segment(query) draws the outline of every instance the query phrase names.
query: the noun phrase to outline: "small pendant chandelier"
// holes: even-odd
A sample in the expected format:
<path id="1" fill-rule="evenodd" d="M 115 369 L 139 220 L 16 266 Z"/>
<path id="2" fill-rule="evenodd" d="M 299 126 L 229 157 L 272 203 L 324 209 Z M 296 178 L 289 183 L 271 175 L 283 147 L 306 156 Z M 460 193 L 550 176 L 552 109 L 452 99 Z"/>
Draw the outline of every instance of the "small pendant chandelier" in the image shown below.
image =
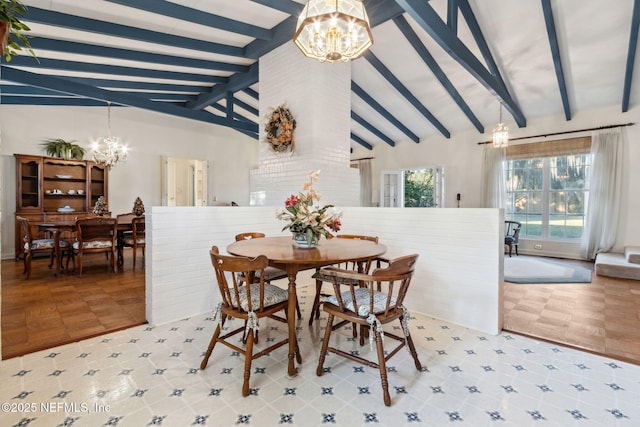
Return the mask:
<path id="1" fill-rule="evenodd" d="M 92 159 L 97 163 L 105 165 L 110 170 L 117 162 L 126 160 L 128 148 L 125 145 L 121 144 L 119 138 L 111 136 L 111 102 L 108 100 L 108 136 L 105 138 L 101 138 L 92 145 Z"/>
<path id="2" fill-rule="evenodd" d="M 500 101 L 499 123 L 493 130 L 493 146 L 497 148 L 504 148 L 508 146 L 509 134 L 509 130 L 507 126 L 502 122 L 502 101 Z"/>
<path id="3" fill-rule="evenodd" d="M 306 57 L 317 59 L 321 62 L 349 61 L 358 57 L 368 49 L 373 44 L 373 38 L 368 17 L 362 0 L 309 0 L 299 16 L 293 40 Z"/>

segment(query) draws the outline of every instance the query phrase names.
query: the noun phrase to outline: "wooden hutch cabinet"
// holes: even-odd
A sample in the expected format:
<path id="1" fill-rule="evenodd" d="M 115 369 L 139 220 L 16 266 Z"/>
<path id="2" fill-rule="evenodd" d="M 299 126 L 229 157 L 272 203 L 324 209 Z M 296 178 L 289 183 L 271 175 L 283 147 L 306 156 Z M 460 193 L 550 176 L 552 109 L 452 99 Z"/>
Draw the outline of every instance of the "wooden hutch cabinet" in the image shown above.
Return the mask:
<path id="1" fill-rule="evenodd" d="M 104 166 L 91 161 L 77 160 L 65 160 L 60 158 L 15 154 L 16 164 L 16 215 L 28 218 L 35 227 L 41 223 L 62 220 L 72 220 L 92 215 L 93 207 L 100 196 L 104 196 L 105 201 L 108 202 L 108 169 Z M 16 258 L 22 255 L 22 237 L 18 224 L 16 220 Z M 58 212 L 66 206 L 74 210 L 70 212 Z"/>

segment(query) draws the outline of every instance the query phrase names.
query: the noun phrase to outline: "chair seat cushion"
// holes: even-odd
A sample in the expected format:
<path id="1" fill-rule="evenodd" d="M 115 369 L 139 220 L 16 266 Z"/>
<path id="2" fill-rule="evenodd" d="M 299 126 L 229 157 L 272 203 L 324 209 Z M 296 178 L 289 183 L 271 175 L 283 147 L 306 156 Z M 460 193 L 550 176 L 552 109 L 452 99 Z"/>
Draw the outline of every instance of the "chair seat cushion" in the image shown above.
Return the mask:
<path id="1" fill-rule="evenodd" d="M 357 288 L 355 291 L 357 310 L 355 308 L 352 299 L 351 291 L 345 291 L 341 293 L 341 298 L 346 309 L 355 312 L 360 316 L 365 317 L 370 314 L 370 292 L 369 288 Z M 385 311 L 388 295 L 382 292 L 374 291 L 373 298 L 374 299 L 373 314 L 378 314 Z M 324 302 L 339 306 L 337 296 L 333 295 L 327 298 Z M 396 300 L 393 296 L 390 303 L 390 307 L 395 308 Z"/>
<path id="2" fill-rule="evenodd" d="M 288 300 L 288 291 L 273 285 L 264 283 L 264 307 L 266 307 L 280 303 Z M 260 303 L 260 284 L 250 284 L 251 299 L 251 303 L 253 310 L 259 309 Z M 239 291 L 239 295 L 240 301 L 239 306 L 245 311 L 249 311 L 249 307 L 246 287 L 242 287 Z"/>
<path id="3" fill-rule="evenodd" d="M 122 239 L 123 242 L 128 245 L 133 245 L 134 243 L 134 239 L 132 235 L 131 234 L 129 235 L 124 235 Z M 138 237 L 137 240 L 137 245 L 144 245 L 145 243 L 145 237 Z"/>
<path id="4" fill-rule="evenodd" d="M 38 239 L 31 242 L 31 250 L 54 249 L 54 239 Z M 64 240 L 60 240 L 59 243 L 60 247 L 64 248 L 68 247 L 68 242 Z M 24 243 L 24 249 L 27 250 L 29 249 L 29 243 Z"/>
<path id="5" fill-rule="evenodd" d="M 505 243 L 513 243 L 515 242 L 515 238 L 512 236 L 505 236 Z"/>
<path id="6" fill-rule="evenodd" d="M 325 282 L 333 282 L 333 276 L 327 274 L 321 269 L 313 274 L 311 278 Z M 339 284 L 343 284 L 347 285 L 352 284 L 356 285 L 359 282 L 356 280 L 339 277 L 336 277 L 336 282 Z"/>
<path id="7" fill-rule="evenodd" d="M 265 273 L 265 281 L 277 280 L 278 279 L 284 278 L 288 276 L 286 272 L 286 271 L 273 267 L 267 267 L 264 269 Z"/>
<path id="8" fill-rule="evenodd" d="M 112 241 L 110 240 L 95 240 L 97 241 L 93 241 L 83 242 L 83 248 L 86 249 L 94 249 L 111 248 L 112 246 Z M 78 248 L 79 250 L 79 242 L 74 242 L 73 244 L 73 248 L 77 250 Z"/>

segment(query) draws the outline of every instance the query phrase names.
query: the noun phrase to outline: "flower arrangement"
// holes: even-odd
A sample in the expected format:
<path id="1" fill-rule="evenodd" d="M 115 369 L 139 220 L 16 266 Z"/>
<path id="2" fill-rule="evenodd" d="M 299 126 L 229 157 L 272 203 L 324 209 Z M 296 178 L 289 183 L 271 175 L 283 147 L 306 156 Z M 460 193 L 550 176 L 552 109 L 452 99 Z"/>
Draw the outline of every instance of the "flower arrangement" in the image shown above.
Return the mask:
<path id="1" fill-rule="evenodd" d="M 290 147 L 293 152 L 295 143 L 293 133 L 296 127 L 296 121 L 289 109 L 282 105 L 273 110 L 267 119 L 267 122 L 265 126 L 266 138 L 267 141 L 275 152 L 286 152 Z"/>
<path id="2" fill-rule="evenodd" d="M 303 191 L 297 195 L 291 195 L 285 202 L 285 208 L 279 208 L 276 213 L 276 218 L 289 222 L 281 231 L 289 229 L 295 235 L 304 235 L 308 244 L 314 247 L 318 242 L 321 235 L 327 237 L 332 236 L 331 232 L 338 232 L 341 228 L 341 220 L 342 212 L 332 210 L 333 205 L 326 205 L 320 208 L 312 203 L 320 200 L 319 194 L 312 188 L 313 182 L 318 180 L 320 171 L 313 172 L 308 176 L 309 180 L 304 182 Z"/>

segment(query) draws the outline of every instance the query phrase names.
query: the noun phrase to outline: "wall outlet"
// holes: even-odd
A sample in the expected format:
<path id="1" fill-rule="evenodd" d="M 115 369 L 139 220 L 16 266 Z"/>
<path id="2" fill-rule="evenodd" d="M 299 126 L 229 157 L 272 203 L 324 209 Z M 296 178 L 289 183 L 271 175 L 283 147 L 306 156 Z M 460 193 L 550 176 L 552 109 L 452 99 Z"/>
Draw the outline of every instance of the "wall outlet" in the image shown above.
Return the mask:
<path id="1" fill-rule="evenodd" d="M 534 249 L 539 250 L 541 250 L 543 248 L 542 244 L 535 244 L 534 247 Z"/>

